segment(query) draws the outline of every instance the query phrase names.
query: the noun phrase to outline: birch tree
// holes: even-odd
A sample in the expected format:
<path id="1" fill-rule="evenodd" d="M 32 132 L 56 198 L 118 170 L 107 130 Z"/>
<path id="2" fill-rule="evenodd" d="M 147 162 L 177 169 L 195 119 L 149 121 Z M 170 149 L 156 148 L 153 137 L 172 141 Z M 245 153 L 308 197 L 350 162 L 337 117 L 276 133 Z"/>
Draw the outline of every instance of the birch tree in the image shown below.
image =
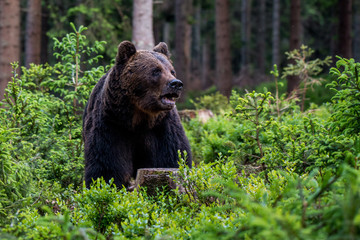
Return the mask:
<path id="1" fill-rule="evenodd" d="M 137 49 L 148 50 L 152 50 L 154 46 L 153 22 L 153 0 L 133 0 L 133 11 L 132 34 L 132 41 L 135 45 Z"/>

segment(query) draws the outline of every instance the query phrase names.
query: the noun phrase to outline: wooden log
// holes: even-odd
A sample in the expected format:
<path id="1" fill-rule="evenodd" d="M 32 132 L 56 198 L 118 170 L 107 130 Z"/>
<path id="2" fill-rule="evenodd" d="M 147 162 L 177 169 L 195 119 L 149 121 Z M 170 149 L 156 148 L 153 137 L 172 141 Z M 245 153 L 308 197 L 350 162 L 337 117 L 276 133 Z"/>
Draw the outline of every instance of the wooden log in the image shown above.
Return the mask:
<path id="1" fill-rule="evenodd" d="M 177 189 L 175 188 L 179 186 L 171 179 L 170 175 L 177 176 L 178 169 L 176 168 L 143 168 L 137 170 L 137 174 L 135 182 L 135 186 L 138 190 L 139 187 L 144 187 L 147 189 L 147 193 L 150 195 L 156 195 L 157 191 L 157 189 L 161 190 L 162 189 L 168 191 L 172 189 Z"/>

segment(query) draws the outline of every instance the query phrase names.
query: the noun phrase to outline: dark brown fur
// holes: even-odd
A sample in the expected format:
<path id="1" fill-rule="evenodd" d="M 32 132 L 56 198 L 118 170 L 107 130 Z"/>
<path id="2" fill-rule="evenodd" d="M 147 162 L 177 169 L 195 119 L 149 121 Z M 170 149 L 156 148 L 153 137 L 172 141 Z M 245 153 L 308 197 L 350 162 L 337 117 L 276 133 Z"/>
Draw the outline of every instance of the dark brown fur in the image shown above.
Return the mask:
<path id="1" fill-rule="evenodd" d="M 83 135 L 85 146 L 85 181 L 88 188 L 92 181 L 102 176 L 107 181 L 114 177 L 114 182 L 119 188 L 123 185 L 127 187 L 131 177 L 135 177 L 137 169 L 147 167 L 178 167 L 178 156 L 177 151 L 188 151 L 188 163 L 191 167 L 191 156 L 190 147 L 179 118 L 174 102 L 180 95 L 182 88 L 182 82 L 176 79 L 173 67 L 169 59 L 170 55 L 165 43 L 161 43 L 155 47 L 153 51 L 136 51 L 135 47 L 131 42 L 125 41 L 119 45 L 115 66 L 111 68 L 107 74 L 101 78 L 93 90 L 84 113 Z"/>

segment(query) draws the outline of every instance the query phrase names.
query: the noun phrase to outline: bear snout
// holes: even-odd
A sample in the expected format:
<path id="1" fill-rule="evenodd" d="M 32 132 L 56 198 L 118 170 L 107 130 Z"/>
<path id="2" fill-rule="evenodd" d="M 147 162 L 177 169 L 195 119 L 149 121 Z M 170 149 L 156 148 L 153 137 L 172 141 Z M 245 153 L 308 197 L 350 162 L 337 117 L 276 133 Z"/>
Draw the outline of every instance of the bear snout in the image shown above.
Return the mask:
<path id="1" fill-rule="evenodd" d="M 182 81 L 181 81 L 177 79 L 175 79 L 171 80 L 168 84 L 168 86 L 172 89 L 177 90 L 179 90 L 177 91 L 182 90 L 183 86 L 183 85 Z"/>

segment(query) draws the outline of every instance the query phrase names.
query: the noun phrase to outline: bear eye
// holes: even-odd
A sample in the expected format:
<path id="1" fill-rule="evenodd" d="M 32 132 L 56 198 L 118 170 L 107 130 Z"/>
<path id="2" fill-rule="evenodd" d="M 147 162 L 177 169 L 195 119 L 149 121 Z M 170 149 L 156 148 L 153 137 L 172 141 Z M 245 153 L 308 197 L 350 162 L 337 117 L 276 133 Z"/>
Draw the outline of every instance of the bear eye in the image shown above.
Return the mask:
<path id="1" fill-rule="evenodd" d="M 176 74 L 174 70 L 171 70 L 171 74 L 174 76 L 176 76 Z"/>
<path id="2" fill-rule="evenodd" d="M 159 68 L 157 68 L 152 71 L 152 75 L 155 76 L 155 77 L 160 75 L 161 73 L 161 69 Z"/>

